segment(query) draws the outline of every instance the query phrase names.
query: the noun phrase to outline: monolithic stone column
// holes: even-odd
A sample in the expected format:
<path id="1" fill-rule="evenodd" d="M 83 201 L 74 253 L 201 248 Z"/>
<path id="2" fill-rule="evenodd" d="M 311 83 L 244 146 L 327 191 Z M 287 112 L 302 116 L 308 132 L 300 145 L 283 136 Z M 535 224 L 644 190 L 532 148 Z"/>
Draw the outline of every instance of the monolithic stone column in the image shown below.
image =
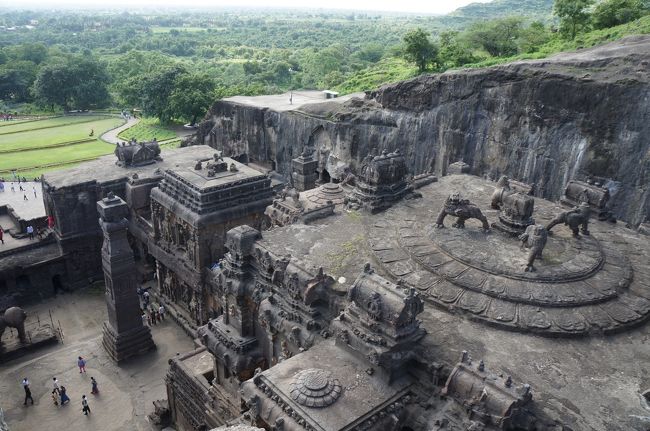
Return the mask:
<path id="1" fill-rule="evenodd" d="M 149 328 L 143 325 L 137 293 L 136 273 L 133 254 L 127 239 L 127 230 L 128 222 L 125 218 L 128 214 L 128 207 L 123 200 L 110 193 L 107 197 L 97 203 L 98 212 L 100 216 L 100 223 L 104 237 L 102 252 L 102 264 L 105 277 L 106 291 L 106 299 L 109 320 L 103 325 L 103 344 L 108 353 L 117 363 L 155 348 Z"/>

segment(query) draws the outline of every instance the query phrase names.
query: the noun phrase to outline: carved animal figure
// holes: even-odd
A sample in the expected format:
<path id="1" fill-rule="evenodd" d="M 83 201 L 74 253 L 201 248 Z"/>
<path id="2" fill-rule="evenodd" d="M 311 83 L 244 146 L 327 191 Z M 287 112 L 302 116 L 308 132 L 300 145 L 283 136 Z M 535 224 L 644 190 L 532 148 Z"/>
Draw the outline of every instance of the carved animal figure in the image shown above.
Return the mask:
<path id="1" fill-rule="evenodd" d="M 589 217 L 591 210 L 588 203 L 583 203 L 571 210 L 562 212 L 555 216 L 553 220 L 546 226 L 546 229 L 550 235 L 552 228 L 558 224 L 563 223 L 571 229 L 574 237 L 578 238 L 580 232 L 584 235 L 589 235 L 588 224 Z"/>
<path id="2" fill-rule="evenodd" d="M 526 272 L 533 272 L 537 269 L 533 266 L 535 259 L 542 259 L 542 252 L 546 244 L 548 236 L 546 228 L 541 225 L 529 225 L 523 235 L 519 236 L 522 248 L 530 248 L 527 259 L 527 265 L 525 269 Z"/>
<path id="3" fill-rule="evenodd" d="M 447 198 L 437 218 L 436 223 L 436 228 L 444 228 L 444 220 L 447 215 L 457 216 L 457 221 L 451 226 L 458 228 L 465 228 L 465 220 L 472 218 L 480 220 L 483 226 L 483 230 L 489 231 L 490 227 L 487 218 L 482 213 L 480 209 L 468 200 L 462 199 L 459 193 L 454 193 Z"/>
<path id="4" fill-rule="evenodd" d="M 0 344 L 3 333 L 7 327 L 12 327 L 17 329 L 20 340 L 23 343 L 27 341 L 26 336 L 24 325 L 27 316 L 23 309 L 19 307 L 9 307 L 0 318 Z"/>

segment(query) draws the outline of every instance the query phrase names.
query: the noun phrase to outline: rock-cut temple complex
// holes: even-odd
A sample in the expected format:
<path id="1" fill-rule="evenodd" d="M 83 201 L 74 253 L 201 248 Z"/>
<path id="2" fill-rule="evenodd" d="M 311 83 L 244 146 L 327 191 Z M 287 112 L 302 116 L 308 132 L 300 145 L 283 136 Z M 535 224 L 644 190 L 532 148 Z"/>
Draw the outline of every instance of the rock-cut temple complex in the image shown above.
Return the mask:
<path id="1" fill-rule="evenodd" d="M 195 342 L 195 349 L 171 357 L 165 377 L 168 398 L 157 403 L 153 418 L 168 416 L 175 430 L 370 431 L 526 430 L 531 431 L 590 430 L 592 424 L 616 424 L 606 429 L 641 429 L 649 382 L 647 372 L 647 322 L 650 318 L 650 240 L 643 220 L 628 218 L 639 212 L 633 203 L 621 204 L 611 179 L 590 175 L 587 168 L 567 174 L 555 197 L 549 188 L 558 178 L 534 181 L 519 171 L 485 165 L 442 149 L 426 167 L 412 149 L 364 128 L 380 123 L 385 132 L 402 127 L 397 111 L 362 121 L 354 115 L 376 115 L 379 103 L 392 104 L 388 87 L 380 94 L 311 103 L 293 111 L 268 106 L 270 97 L 226 100 L 215 104 L 191 146 L 161 152 L 155 143 L 118 148 L 115 154 L 62 171 L 43 175 L 45 210 L 53 223 L 51 240 L 41 246 L 39 263 L 66 288 L 82 287 L 90 280 L 105 280 L 109 319 L 104 328 L 104 345 L 116 362 L 155 349 L 150 332 L 130 316 L 137 302 L 135 290 L 143 282 L 153 282 L 152 295 Z M 261 129 L 308 122 L 303 136 L 300 127 L 255 134 L 283 138 L 262 151 L 244 117 Z M 4 302 L 29 300 L 12 290 L 12 280 L 2 292 Z"/>

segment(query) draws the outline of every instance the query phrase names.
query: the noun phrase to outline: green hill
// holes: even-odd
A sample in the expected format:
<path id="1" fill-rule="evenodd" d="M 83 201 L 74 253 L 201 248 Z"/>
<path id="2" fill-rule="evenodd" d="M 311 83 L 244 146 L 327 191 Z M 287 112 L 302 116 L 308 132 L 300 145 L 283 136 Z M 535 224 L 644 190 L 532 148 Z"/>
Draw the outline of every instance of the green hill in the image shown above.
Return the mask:
<path id="1" fill-rule="evenodd" d="M 537 59 L 547 57 L 558 52 L 569 51 L 596 46 L 632 35 L 650 34 L 650 14 L 630 23 L 600 30 L 596 30 L 579 35 L 572 41 L 562 39 L 558 36 L 540 47 L 536 53 L 522 54 L 508 58 L 497 57 L 482 61 L 478 63 L 463 65 L 463 68 L 480 68 L 525 59 Z M 385 58 L 378 63 L 354 74 L 337 86 L 337 90 L 344 94 L 370 90 L 378 87 L 383 84 L 395 82 L 416 76 L 417 70 L 414 66 L 399 58 Z"/>
<path id="2" fill-rule="evenodd" d="M 458 9 L 448 15 L 448 17 L 459 17 L 471 19 L 488 19 L 514 15 L 523 16 L 532 19 L 550 20 L 552 13 L 554 0 L 528 0 L 524 1 L 518 0 L 495 0 L 488 3 L 473 3 Z"/>

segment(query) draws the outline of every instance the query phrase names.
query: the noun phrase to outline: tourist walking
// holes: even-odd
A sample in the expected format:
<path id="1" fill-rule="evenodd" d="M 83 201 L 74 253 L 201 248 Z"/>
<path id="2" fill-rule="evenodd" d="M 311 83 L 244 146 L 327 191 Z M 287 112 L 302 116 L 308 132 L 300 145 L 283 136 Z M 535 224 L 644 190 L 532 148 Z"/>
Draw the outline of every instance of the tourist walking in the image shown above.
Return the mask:
<path id="1" fill-rule="evenodd" d="M 153 324 L 154 325 L 158 324 L 157 323 L 157 317 L 155 312 L 153 308 L 152 306 L 152 308 L 149 313 L 150 313 L 150 317 Z"/>
<path id="2" fill-rule="evenodd" d="M 59 394 L 61 402 L 60 400 L 61 405 L 65 405 L 66 403 L 70 401 L 70 399 L 67 395 L 65 386 L 61 386 Z"/>
<path id="3" fill-rule="evenodd" d="M 86 372 L 85 368 L 86 362 L 80 355 L 78 358 L 78 366 L 80 370 L 80 373 L 84 373 Z"/>
<path id="4" fill-rule="evenodd" d="M 54 389 L 51 394 L 52 400 L 54 405 L 57 406 L 59 405 L 57 393 Z"/>
<path id="5" fill-rule="evenodd" d="M 33 189 L 34 197 L 37 198 L 37 194 L 35 186 L 33 186 Z"/>
<path id="6" fill-rule="evenodd" d="M 58 395 L 60 388 L 59 383 L 56 377 L 53 377 L 53 392 L 56 392 Z"/>
<path id="7" fill-rule="evenodd" d="M 97 381 L 93 378 L 95 377 L 91 377 L 91 383 L 92 387 L 91 390 L 91 394 L 95 395 L 99 394 L 98 386 Z"/>
<path id="8" fill-rule="evenodd" d="M 32 405 L 34 404 L 34 401 L 32 397 L 31 391 L 29 387 L 29 382 L 27 378 L 24 378 L 21 384 L 23 386 L 25 394 L 24 405 L 27 405 L 27 401 L 30 400 Z"/>
<path id="9" fill-rule="evenodd" d="M 28 199 L 26 193 L 24 193 L 24 201 L 28 201 Z"/>
<path id="10" fill-rule="evenodd" d="M 28 234 L 29 238 L 30 239 L 34 239 L 34 231 L 33 226 L 29 225 L 26 229 L 26 233 Z"/>
<path id="11" fill-rule="evenodd" d="M 149 305 L 150 297 L 150 295 L 148 291 L 145 291 L 143 294 L 145 308 Z"/>
<path id="12" fill-rule="evenodd" d="M 15 192 L 15 188 L 13 182 L 11 184 L 11 191 L 14 192 Z"/>
<path id="13" fill-rule="evenodd" d="M 0 243 L 4 244 L 4 242 L 3 235 L 4 237 L 4 232 L 1 226 L 0 227 Z"/>
<path id="14" fill-rule="evenodd" d="M 161 303 L 158 310 L 158 313 L 160 317 L 161 321 L 164 321 L 165 317 L 165 309 L 163 305 Z"/>
<path id="15" fill-rule="evenodd" d="M 91 411 L 87 400 L 86 395 L 82 395 L 82 412 L 87 416 Z"/>

